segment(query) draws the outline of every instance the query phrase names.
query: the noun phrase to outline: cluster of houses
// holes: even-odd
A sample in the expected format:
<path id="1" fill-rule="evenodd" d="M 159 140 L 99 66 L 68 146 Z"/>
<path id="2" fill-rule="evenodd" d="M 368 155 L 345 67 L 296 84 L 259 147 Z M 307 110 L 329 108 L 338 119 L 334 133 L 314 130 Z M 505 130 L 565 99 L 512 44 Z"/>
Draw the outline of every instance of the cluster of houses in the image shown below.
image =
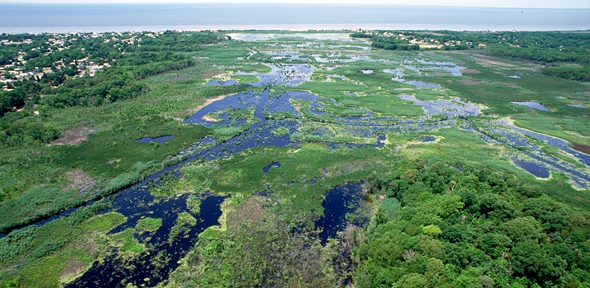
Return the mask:
<path id="1" fill-rule="evenodd" d="M 402 33 L 387 31 L 381 33 L 377 31 L 369 31 L 359 30 L 356 32 L 361 32 L 370 35 L 377 35 L 385 37 L 391 37 L 402 40 L 406 40 L 410 44 L 418 44 L 421 49 L 443 49 L 445 45 L 450 47 L 462 45 L 473 45 L 473 42 L 465 42 L 458 40 L 449 40 L 443 43 L 438 40 L 430 38 L 424 38 L 420 39 L 413 35 L 406 35 Z M 487 46 L 481 43 L 477 46 L 481 49 Z"/>
<path id="2" fill-rule="evenodd" d="M 15 61 L 6 65 L 0 66 L 0 85 L 2 90 L 9 91 L 15 88 L 12 83 L 28 79 L 40 80 L 45 74 L 52 73 L 65 69 L 75 67 L 75 73 L 72 77 L 80 77 L 86 75 L 93 76 L 99 71 L 112 65 L 108 62 L 96 63 L 88 60 L 88 57 L 73 60 L 66 64 L 62 59 L 52 63 L 51 67 L 36 67 L 27 69 L 25 65 L 28 61 L 24 59 L 28 51 L 19 51 Z M 99 38 L 104 39 L 102 43 L 113 43 L 114 48 L 119 44 L 136 45 L 140 45 L 141 37 L 148 37 L 155 38 L 164 32 L 134 33 L 123 33 L 119 32 L 107 33 L 85 33 L 77 32 L 64 34 L 50 33 L 50 38 L 43 43 L 39 43 L 39 46 L 43 45 L 47 46 L 44 53 L 39 55 L 45 56 L 63 50 L 70 49 L 69 43 L 75 41 L 79 38 Z M 27 44 L 33 44 L 33 39 L 25 39 L 21 41 L 5 40 L 0 40 L 0 49 L 4 46 Z M 30 50 L 36 50 L 41 49 L 41 47 L 36 47 Z M 84 52 L 84 48 L 80 49 Z"/>

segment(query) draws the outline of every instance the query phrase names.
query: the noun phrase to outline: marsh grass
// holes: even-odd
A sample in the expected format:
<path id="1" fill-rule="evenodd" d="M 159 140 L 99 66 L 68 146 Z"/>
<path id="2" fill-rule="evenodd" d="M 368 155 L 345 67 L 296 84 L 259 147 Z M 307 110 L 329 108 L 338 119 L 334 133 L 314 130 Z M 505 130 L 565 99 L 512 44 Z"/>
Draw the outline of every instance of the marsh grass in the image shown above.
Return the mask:
<path id="1" fill-rule="evenodd" d="M 532 64 L 497 59 L 491 64 L 484 65 L 475 61 L 473 57 L 467 54 L 451 53 L 447 55 L 453 61 L 462 62 L 464 66 L 481 71 L 477 74 L 466 74 L 462 77 L 455 77 L 450 81 L 441 77 L 429 78 L 429 82 L 436 83 L 459 94 L 461 98 L 486 105 L 489 109 L 484 110 L 485 113 L 513 117 L 518 125 L 539 132 L 576 142 L 590 143 L 590 140 L 566 133 L 570 131 L 585 134 L 590 130 L 590 113 L 589 109 L 573 109 L 567 105 L 573 100 L 578 101 L 579 96 L 576 92 L 588 90 L 588 83 L 578 82 L 550 77 L 543 75 Z M 511 104 L 512 101 L 535 101 L 549 108 L 548 112 L 536 110 Z M 482 82 L 482 85 L 465 85 L 459 81 L 463 79 L 472 79 Z M 521 74 L 521 79 L 510 79 L 503 76 Z M 502 62 L 508 65 L 501 66 Z"/>
<path id="2" fill-rule="evenodd" d="M 190 226 L 195 226 L 197 223 L 197 219 L 196 219 L 191 215 L 187 212 L 182 212 L 180 213 L 179 213 L 176 221 L 174 226 L 171 228 L 168 240 L 170 243 L 179 235 L 183 233 L 188 232 Z"/>
<path id="3" fill-rule="evenodd" d="M 174 155 L 183 148 L 188 147 L 207 135 L 212 135 L 213 131 L 205 127 L 181 124 L 181 120 L 193 113 L 195 108 L 208 98 L 247 90 L 251 86 L 243 85 L 216 87 L 203 87 L 204 77 L 218 71 L 207 62 L 199 61 L 195 66 L 185 69 L 166 73 L 140 80 L 148 85 L 148 92 L 134 99 L 124 100 L 96 107 L 75 106 L 64 109 L 56 109 L 48 107 L 39 107 L 45 117 L 45 121 L 57 127 L 62 131 L 77 130 L 81 127 L 91 132 L 87 140 L 77 145 L 21 147 L 8 147 L 0 149 L 0 200 L 6 214 L 13 209 L 21 210 L 8 216 L 0 218 L 0 227 L 9 227 L 31 221 L 37 218 L 81 203 L 94 197 L 93 193 L 108 185 L 107 193 L 130 184 L 138 180 L 134 166 L 138 162 L 147 163 L 151 161 L 162 162 L 169 156 Z M 92 192 L 86 194 L 62 190 L 64 186 L 70 185 L 65 173 L 70 170 L 79 168 L 91 175 L 96 182 Z M 143 144 L 134 142 L 139 138 L 163 136 L 174 135 L 174 139 L 162 144 Z M 43 190 L 46 197 L 31 201 L 19 200 L 19 197 L 35 191 Z M 7 206 L 25 201 L 24 209 Z M 56 195 L 49 195 L 46 191 L 52 191 Z"/>
<path id="4" fill-rule="evenodd" d="M 69 262 L 78 262 L 82 261 L 86 267 L 78 273 L 85 271 L 91 263 L 104 255 L 100 251 L 109 244 L 105 234 L 113 227 L 122 223 L 127 219 L 119 213 L 109 213 L 97 216 L 92 216 L 93 207 L 88 207 L 76 213 L 80 216 L 86 213 L 91 213 L 86 217 L 81 218 L 74 215 L 50 222 L 42 226 L 24 231 L 15 231 L 4 238 L 0 239 L 0 255 L 5 255 L 3 251 L 17 251 L 15 255 L 8 258 L 0 259 L 0 263 L 4 267 L 10 267 L 11 263 L 18 262 L 19 269 L 9 272 L 9 276 L 0 279 L 0 287 L 10 282 L 14 282 L 17 286 L 40 287 L 53 287 L 58 286 L 60 282 L 71 280 L 79 274 L 73 274 L 62 272 Z M 34 254 L 42 252 L 42 257 Z M 25 235 L 17 236 L 25 231 Z M 14 249 L 22 246 L 18 251 Z"/>
<path id="5" fill-rule="evenodd" d="M 155 232 L 161 227 L 162 223 L 162 219 L 160 218 L 155 218 L 147 217 L 139 220 L 135 228 L 137 231 L 153 233 Z"/>
<path id="6" fill-rule="evenodd" d="M 131 228 L 128 228 L 123 231 L 112 236 L 111 238 L 115 243 L 115 245 L 119 247 L 119 251 L 123 253 L 129 253 L 136 254 L 142 252 L 146 248 L 144 244 L 139 243 L 139 241 L 135 238 L 134 233 L 135 235 L 135 230 Z"/>

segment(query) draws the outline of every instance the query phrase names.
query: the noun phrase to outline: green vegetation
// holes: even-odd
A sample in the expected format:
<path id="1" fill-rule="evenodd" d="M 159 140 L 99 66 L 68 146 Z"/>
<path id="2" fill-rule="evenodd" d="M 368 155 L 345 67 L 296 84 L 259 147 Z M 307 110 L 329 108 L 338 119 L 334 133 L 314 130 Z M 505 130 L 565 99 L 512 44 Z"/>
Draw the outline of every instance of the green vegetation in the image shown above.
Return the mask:
<path id="1" fill-rule="evenodd" d="M 550 76 L 571 80 L 578 81 L 583 81 L 590 82 L 590 66 L 568 65 L 563 66 L 551 67 L 547 67 L 542 70 L 543 74 Z"/>
<path id="2" fill-rule="evenodd" d="M 161 162 L 166 158 L 174 155 L 181 149 L 189 146 L 196 140 L 212 134 L 210 129 L 200 126 L 182 124 L 171 119 L 163 119 L 158 117 L 139 120 L 132 120 L 114 124 L 110 131 L 92 133 L 87 140 L 76 146 L 66 145 L 59 147 L 59 158 L 55 161 L 60 165 L 80 168 L 94 176 L 102 176 L 113 177 L 124 171 L 128 171 L 139 162 Z M 147 144 L 135 142 L 136 140 L 145 137 L 158 137 L 167 135 L 175 135 L 174 139 L 162 143 L 154 142 Z"/>
<path id="3" fill-rule="evenodd" d="M 91 77 L 86 69 L 81 69 L 85 76 L 67 79 L 55 89 L 33 77 L 10 83 L 18 88 L 12 91 L 0 91 L 0 99 L 7 93 L 25 91 L 21 98 L 27 100 L 15 106 L 24 110 L 6 113 L 0 120 L 0 172 L 0 203 L 4 217 L 0 221 L 0 231 L 30 222 L 124 187 L 138 180 L 148 172 L 161 167 L 168 157 L 174 155 L 214 132 L 204 127 L 183 124 L 178 122 L 194 112 L 196 107 L 209 97 L 244 91 L 248 86 L 203 87 L 204 79 L 216 71 L 209 64 L 182 53 L 174 45 L 168 46 L 168 51 L 134 56 L 134 50 L 123 43 L 107 48 L 117 50 L 117 60 Z M 147 88 L 141 94 L 96 104 L 76 102 L 63 106 L 50 105 L 45 101 L 54 95 L 95 95 L 100 92 L 83 89 L 97 89 L 107 81 L 125 82 L 125 76 Z M 191 65 L 170 69 L 143 71 L 142 76 L 132 75 L 146 67 L 153 67 L 172 59 L 191 59 Z M 163 144 L 156 143 L 146 144 L 136 143 L 136 139 L 174 134 L 175 138 Z M 213 49 L 199 46 L 210 41 L 200 42 L 190 42 L 195 51 Z M 187 34 L 169 32 L 181 38 L 185 36 L 197 41 L 202 33 L 195 33 L 195 38 Z M 106 56 L 96 56 L 95 61 L 107 61 Z M 18 46 L 14 49 L 31 49 L 36 46 Z M 106 34 L 100 39 L 87 41 L 105 41 Z M 66 37 L 59 33 L 51 37 Z M 56 66 L 67 59 L 59 59 Z M 152 37 L 150 32 L 141 37 Z M 139 34 L 128 34 L 137 39 Z M 165 72 L 159 76 L 144 77 Z M 174 69 L 183 69 L 181 74 Z M 95 55 L 86 48 L 90 56 Z M 148 49 L 144 43 L 141 49 Z M 2 46 L 7 49 L 13 46 Z"/>
<path id="4" fill-rule="evenodd" d="M 189 257 L 191 265 L 182 265 L 172 276 L 170 286 L 208 287 L 212 286 L 221 287 L 251 287 L 265 285 L 287 287 L 335 287 L 338 282 L 330 264 L 338 258 L 333 248 L 322 247 L 318 241 L 314 241 L 313 235 L 308 232 L 292 233 L 292 226 L 288 220 L 268 217 L 255 223 L 256 227 L 248 226 L 236 227 L 221 233 L 210 228 L 201 234 L 199 244 L 194 254 Z M 192 264 L 199 258 L 197 265 Z"/>
<path id="5" fill-rule="evenodd" d="M 550 76 L 578 81 L 589 81 L 590 57 L 590 38 L 587 31 L 583 32 L 511 32 L 501 31 L 489 33 L 446 31 L 380 31 L 372 31 L 356 32 L 351 34 L 352 37 L 372 39 L 371 47 L 389 50 L 420 50 L 422 47 L 426 49 L 460 50 L 475 49 L 479 52 L 503 58 L 532 61 L 544 64 L 549 63 L 553 65 L 560 63 L 576 63 L 581 65 L 572 66 L 568 65 L 544 68 L 543 73 Z"/>
<path id="6" fill-rule="evenodd" d="M 0 287 L 56 287 L 61 283 L 70 281 L 91 266 L 93 261 L 99 260 L 102 255 L 98 252 L 108 246 L 106 233 L 113 227 L 125 222 L 125 217 L 118 213 L 109 213 L 96 216 L 92 216 L 104 207 L 101 202 L 89 207 L 79 210 L 69 217 L 56 220 L 39 227 L 32 227 L 13 232 L 0 240 L 0 264 L 6 274 L 0 277 Z M 5 269 L 18 258 L 19 269 Z"/>
<path id="7" fill-rule="evenodd" d="M 152 233 L 155 232 L 161 227 L 162 223 L 162 219 L 158 218 L 154 218 L 146 217 L 146 218 L 139 220 L 135 228 L 135 229 L 139 231 L 150 232 Z"/>
<path id="8" fill-rule="evenodd" d="M 281 136 L 286 134 L 290 131 L 286 128 L 284 127 L 280 127 L 272 131 L 272 133 L 278 136 Z"/>
<path id="9" fill-rule="evenodd" d="M 186 202 L 187 205 L 187 209 L 192 212 L 190 213 L 197 214 L 200 212 L 200 205 L 201 203 L 199 198 L 195 195 L 189 195 Z M 201 188 L 203 187 L 197 187 L 199 188 L 195 188 L 195 192 L 200 192 L 199 190 L 203 189 Z M 210 182 L 206 180 L 204 183 Z"/>
<path id="10" fill-rule="evenodd" d="M 171 231 L 169 235 L 168 241 L 173 241 L 174 238 L 188 230 L 186 226 L 195 226 L 197 223 L 197 219 L 196 219 L 190 214 L 186 212 L 181 212 L 178 216 L 178 217 L 175 224 L 171 229 Z"/>
<path id="11" fill-rule="evenodd" d="M 589 213 L 547 197 L 537 187 L 520 183 L 513 175 L 487 168 L 437 162 L 414 161 L 389 173 L 374 176 L 370 180 L 372 193 L 394 198 L 402 204 L 396 214 L 388 213 L 390 204 L 384 199 L 373 221 L 357 237 L 359 244 L 354 254 L 358 266 L 354 279 L 359 287 L 428 287 L 491 287 L 496 285 L 502 287 L 582 287 L 588 284 L 589 277 L 586 256 L 574 256 L 590 252 Z"/>
<path id="12" fill-rule="evenodd" d="M 76 35 L 45 34 L 41 37 L 31 37 L 32 44 L 17 44 L 15 48 L 1 48 L 9 53 L 14 50 L 27 52 L 23 69 L 18 70 L 19 75 L 26 75 L 17 81 L 9 80 L 7 85 L 17 89 L 7 93 L 0 90 L 0 117 L 15 107 L 20 108 L 25 104 L 31 107 L 37 105 L 60 108 L 79 105 L 88 106 L 98 106 L 103 104 L 136 97 L 145 92 L 148 87 L 137 80 L 168 71 L 181 69 L 195 65 L 195 60 L 186 55 L 171 53 L 171 51 L 196 51 L 203 44 L 218 43 L 226 38 L 222 35 L 209 32 L 195 33 L 177 33 L 168 31 L 158 35 L 151 33 L 126 33 L 113 44 L 107 44 L 115 37 L 121 37 L 113 33 L 94 37 L 90 34 L 80 33 Z M 93 74 L 99 69 L 104 69 L 92 77 L 71 77 L 76 75 Z M 1 34 L 0 40 L 11 40 L 11 35 Z M 31 74 L 40 72 L 41 76 L 25 77 Z M 55 42 L 54 47 L 45 44 L 50 42 Z M 135 45 L 142 41 L 143 46 Z"/>
<path id="13" fill-rule="evenodd" d="M 351 34 L 368 41 L 315 40 L 281 36 L 288 31 L 272 31 L 274 37 L 256 42 L 230 40 L 221 32 L 177 32 L 135 33 L 6 35 L 0 37 L 19 43 L 0 46 L 0 66 L 16 62 L 3 73 L 4 91 L 0 91 L 0 231 L 7 231 L 81 204 L 76 212 L 45 224 L 17 229 L 0 239 L 0 287 L 58 287 L 76 280 L 96 262 L 113 260 L 132 269 L 137 259 L 175 268 L 171 275 L 163 275 L 158 287 L 343 287 L 349 284 L 358 287 L 586 287 L 590 285 L 590 199 L 587 189 L 573 184 L 571 170 L 551 171 L 550 179 L 541 181 L 512 163 L 513 159 L 527 159 L 526 148 L 494 143 L 483 136 L 505 139 L 496 129 L 512 124 L 590 147 L 590 108 L 588 89 L 588 33 L 372 31 Z M 207 104 L 225 96 L 250 91 L 257 97 L 265 88 L 242 84 L 267 79 L 238 73 L 264 73 L 281 70 L 287 80 L 303 81 L 294 87 L 272 83 L 261 129 L 271 129 L 272 135 L 252 139 L 264 145 L 212 160 L 197 158 L 140 185 L 125 209 L 102 210 L 118 200 L 109 197 L 86 207 L 84 202 L 114 193 L 167 166 L 187 158 L 187 151 L 198 151 L 222 143 L 234 143 L 231 137 L 249 135 L 248 127 L 262 120 L 255 117 L 256 107 L 242 109 L 232 106 L 207 114 L 207 122 L 228 116 L 231 124 L 206 127 L 181 122 Z M 315 222 L 324 214 L 327 191 L 340 184 L 366 180 L 359 203 L 342 205 L 347 222 L 323 245 Z M 524 137 L 546 154 L 562 160 L 582 175 L 590 174 L 590 168 L 558 147 Z M 288 99 L 293 110 L 270 112 L 279 94 L 289 91 L 309 91 L 319 100 Z M 441 102 L 482 108 L 479 115 L 453 117 L 450 107 L 431 113 Z M 154 251 L 154 240 L 169 245 L 180 240 L 198 241 L 188 250 Z M 223 195 L 220 219 L 211 219 L 213 208 L 203 198 Z M 294 144 L 283 147 L 266 146 L 273 136 L 288 136 Z M 550 109 L 544 112 L 509 102 L 534 101 Z M 141 137 L 175 136 L 166 142 L 137 143 Z M 205 85 L 208 80 L 239 80 L 239 85 Z M 220 221 L 189 240 L 197 228 L 216 220 Z M 441 88 L 420 88 L 411 81 L 439 84 Z M 203 138 L 214 136 L 214 143 L 190 147 Z M 181 204 L 156 215 L 156 205 L 168 205 Z M 267 174 L 262 171 L 271 162 L 281 163 Z M 425 103 L 424 107 L 402 99 L 413 97 Z M 279 127 L 276 120 L 285 119 L 293 126 Z M 185 256 L 172 264 L 170 252 Z M 300 75 L 294 67 L 314 68 Z M 310 61 L 290 60 L 289 53 Z M 169 230 L 161 240 L 153 237 Z M 21 64 L 19 54 L 29 61 Z"/>
<path id="14" fill-rule="evenodd" d="M 135 230 L 129 228 L 115 235 L 114 235 L 113 239 L 117 244 L 120 248 L 120 252 L 141 253 L 146 247 L 140 243 L 134 236 Z"/>

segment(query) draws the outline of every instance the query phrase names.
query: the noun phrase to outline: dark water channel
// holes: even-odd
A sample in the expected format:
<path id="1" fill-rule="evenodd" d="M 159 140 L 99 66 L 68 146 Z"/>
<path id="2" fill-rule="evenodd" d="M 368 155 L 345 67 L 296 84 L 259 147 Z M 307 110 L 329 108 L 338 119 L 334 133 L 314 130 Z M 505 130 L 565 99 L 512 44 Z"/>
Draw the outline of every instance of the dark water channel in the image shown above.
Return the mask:
<path id="1" fill-rule="evenodd" d="M 201 202 L 199 215 L 192 215 L 198 219 L 197 225 L 189 228 L 187 233 L 176 237 L 169 243 L 168 236 L 177 219 L 179 213 L 188 211 L 186 204 L 187 195 L 165 200 L 157 199 L 149 193 L 149 186 L 160 186 L 162 176 L 177 177 L 182 176 L 178 168 L 182 165 L 196 159 L 212 160 L 223 157 L 227 157 L 234 153 L 239 153 L 244 150 L 261 146 L 284 146 L 290 144 L 289 134 L 277 136 L 270 132 L 273 128 L 288 127 L 290 133 L 294 132 L 296 122 L 290 121 L 278 121 L 268 124 L 262 115 L 263 111 L 260 107 L 256 109 L 255 116 L 261 121 L 254 124 L 246 131 L 226 141 L 202 150 L 194 148 L 193 155 L 177 164 L 168 167 L 147 177 L 140 182 L 116 194 L 112 207 L 106 211 L 115 211 L 123 214 L 128 218 L 127 222 L 113 229 L 110 233 L 117 233 L 136 226 L 140 219 L 147 217 L 163 219 L 162 226 L 153 234 L 134 235 L 140 242 L 148 247 L 148 251 L 144 252 L 130 260 L 122 260 L 114 248 L 102 263 L 96 262 L 92 268 L 68 287 L 124 287 L 126 283 L 132 283 L 138 286 L 152 287 L 167 279 L 170 272 L 178 267 L 178 261 L 185 256 L 198 240 L 198 235 L 207 228 L 218 223 L 218 219 L 221 215 L 220 204 L 225 198 L 213 195 L 204 198 Z M 267 92 L 257 96 L 258 106 L 262 106 L 269 100 Z"/>
<path id="2" fill-rule="evenodd" d="M 192 214 L 197 220 L 197 224 L 176 237 L 172 241 L 168 241 L 168 236 L 180 212 L 187 211 L 186 202 L 187 195 L 161 202 L 155 205 L 148 204 L 137 209 L 132 207 L 137 207 L 137 198 L 144 198 L 147 193 L 135 190 L 123 195 L 119 195 L 112 209 L 130 217 L 128 222 L 115 229 L 113 233 L 135 226 L 141 215 L 162 219 L 162 225 L 153 235 L 136 235 L 140 242 L 146 245 L 146 250 L 130 260 L 125 260 L 119 257 L 116 249 L 111 250 L 103 262 L 95 262 L 91 268 L 81 277 L 66 287 L 125 287 L 129 282 L 139 287 L 143 286 L 151 287 L 167 279 L 170 272 L 178 267 L 178 263 L 195 244 L 198 240 L 198 235 L 210 226 L 219 224 L 218 220 L 221 215 L 220 205 L 225 197 L 215 196 L 206 196 L 201 200 L 200 211 L 198 215 Z"/>
<path id="3" fill-rule="evenodd" d="M 139 143 L 144 143 L 157 142 L 162 144 L 169 140 L 173 139 L 174 137 L 173 135 L 169 135 L 167 136 L 163 136 L 154 138 L 148 137 L 141 138 L 137 140 L 135 141 Z"/>
<path id="4" fill-rule="evenodd" d="M 537 177 L 542 178 L 549 178 L 550 174 L 550 171 L 546 168 L 538 164 L 533 162 L 525 161 L 515 159 L 512 161 L 516 164 L 515 165 L 527 171 Z"/>
<path id="5" fill-rule="evenodd" d="M 290 135 L 296 132 L 299 126 L 298 122 L 290 119 L 276 120 L 267 120 L 263 114 L 271 112 L 298 112 L 290 105 L 288 98 L 316 102 L 318 97 L 312 94 L 299 92 L 285 93 L 269 99 L 268 90 L 259 95 L 252 93 L 234 95 L 212 103 L 184 121 L 188 123 L 208 124 L 201 118 L 208 113 L 229 109 L 242 109 L 255 108 L 254 115 L 257 119 L 250 127 L 236 136 L 222 142 L 210 138 L 204 139 L 192 147 L 180 153 L 189 155 L 186 159 L 165 168 L 148 176 L 141 181 L 110 196 L 112 205 L 101 213 L 113 211 L 126 215 L 127 221 L 112 230 L 110 234 L 121 232 L 128 228 L 134 228 L 140 219 L 147 217 L 162 219 L 162 226 L 152 234 L 137 234 L 133 236 L 148 249 L 136 256 L 128 258 L 120 258 L 117 249 L 113 248 L 102 262 L 97 262 L 82 276 L 66 287 L 123 287 L 128 283 L 144 287 L 153 287 L 169 277 L 169 273 L 178 267 L 178 260 L 182 259 L 195 244 L 200 233 L 210 226 L 218 224 L 218 219 L 221 215 L 220 205 L 224 198 L 219 196 L 202 195 L 200 213 L 192 216 L 198 219 L 198 224 L 185 229 L 186 233 L 175 237 L 169 241 L 168 237 L 179 213 L 189 211 L 186 206 L 187 195 L 168 199 L 157 199 L 149 193 L 149 187 L 161 186 L 161 177 L 182 177 L 179 167 L 198 158 L 207 161 L 226 157 L 255 147 L 268 146 L 280 147 L 301 144 L 291 140 Z M 316 222 L 316 226 L 322 228 L 321 238 L 324 243 L 346 225 L 346 213 L 355 211 L 361 199 L 361 182 L 340 185 L 327 193 L 324 205 L 326 214 Z M 322 142 L 334 148 L 356 148 L 364 146 L 359 144 Z M 40 225 L 57 218 L 66 216 L 77 209 L 73 208 L 31 225 Z M 271 132 L 280 127 L 287 128 L 288 133 L 278 136 Z M 272 162 L 264 169 L 266 173 L 273 167 L 280 167 L 279 162 Z M 382 141 L 385 135 L 376 135 Z M 315 107 L 321 107 L 321 103 L 315 103 Z M 383 145 L 378 141 L 376 146 Z"/>
<path id="6" fill-rule="evenodd" d="M 348 223 L 353 222 L 353 224 L 358 225 L 364 224 L 364 219 L 358 218 L 353 221 L 349 221 L 346 219 L 346 215 L 355 213 L 360 206 L 363 198 L 363 186 L 367 183 L 363 180 L 364 181 L 346 183 L 335 187 L 326 193 L 323 205 L 324 211 L 323 215 L 316 221 L 314 223 L 316 227 L 321 230 L 319 237 L 322 244 L 326 244 L 329 238 L 333 238 L 336 237 L 337 233 L 345 228 Z"/>
<path id="7" fill-rule="evenodd" d="M 572 149 L 568 145 L 567 141 L 542 134 L 514 126 L 508 126 L 512 131 L 495 127 L 490 130 L 506 138 L 504 139 L 493 138 L 474 127 L 472 121 L 466 120 L 468 126 L 463 128 L 473 133 L 488 143 L 499 144 L 511 148 L 519 153 L 528 157 L 533 160 L 524 160 L 512 159 L 515 165 L 539 178 L 548 178 L 550 175 L 550 171 L 552 171 L 564 174 L 575 184 L 585 189 L 589 188 L 590 176 L 584 173 L 583 170 L 579 170 L 575 165 L 568 163 L 542 151 L 539 146 L 534 145 L 513 131 L 516 131 L 546 143 L 554 147 L 567 152 Z M 589 155 L 573 151 L 572 155 L 578 159 L 581 163 L 587 163 Z"/>

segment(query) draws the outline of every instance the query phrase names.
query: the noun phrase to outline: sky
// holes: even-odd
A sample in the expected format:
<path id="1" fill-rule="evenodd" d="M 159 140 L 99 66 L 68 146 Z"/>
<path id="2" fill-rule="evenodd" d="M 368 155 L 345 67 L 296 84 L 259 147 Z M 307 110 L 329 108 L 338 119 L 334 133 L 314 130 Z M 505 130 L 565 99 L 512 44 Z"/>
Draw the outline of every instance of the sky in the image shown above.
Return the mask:
<path id="1" fill-rule="evenodd" d="M 77 4 L 96 3 L 195 3 L 286 3 L 311 4 L 315 3 L 330 4 L 381 4 L 404 5 L 425 5 L 448 6 L 492 7 L 531 8 L 577 8 L 590 9 L 590 0 L 175 0 L 171 1 L 159 0 L 60 0 L 0 0 L 0 3 L 42 3 L 46 4 L 59 3 Z"/>

